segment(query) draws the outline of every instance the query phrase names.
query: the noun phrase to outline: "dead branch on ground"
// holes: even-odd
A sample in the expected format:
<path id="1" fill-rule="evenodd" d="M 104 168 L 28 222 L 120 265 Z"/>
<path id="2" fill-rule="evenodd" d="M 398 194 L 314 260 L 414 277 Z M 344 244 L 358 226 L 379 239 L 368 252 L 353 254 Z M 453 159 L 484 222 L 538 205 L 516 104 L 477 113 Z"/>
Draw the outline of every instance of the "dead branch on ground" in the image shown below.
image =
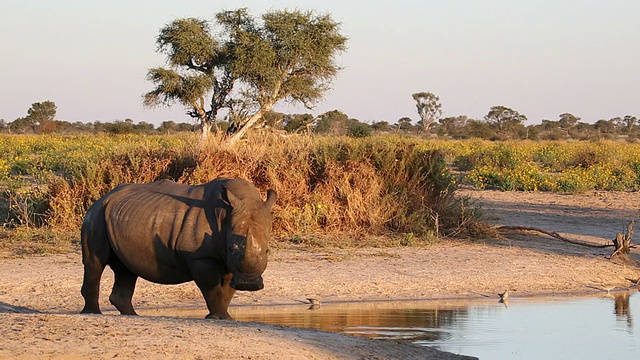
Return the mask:
<path id="1" fill-rule="evenodd" d="M 502 230 L 525 231 L 530 231 L 539 232 L 562 241 L 577 245 L 596 248 L 604 248 L 614 246 L 614 244 L 610 244 L 598 245 L 585 242 L 577 240 L 573 240 L 562 236 L 556 232 L 551 232 L 543 230 L 538 228 L 521 226 L 500 226 L 495 229 L 498 230 Z"/>

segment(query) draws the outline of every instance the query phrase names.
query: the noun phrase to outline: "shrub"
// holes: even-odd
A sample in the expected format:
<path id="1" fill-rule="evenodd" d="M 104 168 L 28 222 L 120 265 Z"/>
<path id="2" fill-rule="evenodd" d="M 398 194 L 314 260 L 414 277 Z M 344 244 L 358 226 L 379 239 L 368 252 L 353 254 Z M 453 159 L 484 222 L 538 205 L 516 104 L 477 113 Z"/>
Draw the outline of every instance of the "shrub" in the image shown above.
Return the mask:
<path id="1" fill-rule="evenodd" d="M 372 129 L 370 125 L 366 123 L 357 122 L 350 125 L 349 125 L 347 134 L 351 137 L 357 138 L 361 138 L 371 136 L 372 132 Z"/>
<path id="2" fill-rule="evenodd" d="M 0 207 L 0 220 L 14 224 L 46 225 L 77 231 L 88 206 L 121 182 L 141 183 L 165 178 L 188 184 L 204 183 L 218 177 L 243 177 L 252 181 L 263 193 L 273 187 L 280 195 L 274 211 L 274 231 L 281 236 L 304 233 L 348 232 L 357 234 L 412 233 L 418 238 L 435 235 L 463 235 L 476 215 L 468 200 L 454 196 L 459 178 L 478 188 L 526 191 L 554 191 L 576 193 L 591 190 L 637 190 L 640 185 L 640 144 L 604 142 L 587 143 L 546 141 L 538 142 L 438 141 L 392 136 L 373 136 L 364 138 L 340 137 L 281 136 L 253 133 L 250 140 L 233 147 L 221 146 L 219 136 L 207 144 L 200 144 L 195 136 L 188 134 L 171 135 L 57 136 L 0 136 L 0 182 L 3 186 L 5 199 L 14 196 L 13 203 L 21 202 L 22 207 Z"/>
<path id="3" fill-rule="evenodd" d="M 166 178 L 189 184 L 204 183 L 218 177 L 243 177 L 249 179 L 263 192 L 272 188 L 278 192 L 279 199 L 274 211 L 274 232 L 280 235 L 334 231 L 354 233 L 381 234 L 388 232 L 413 233 L 417 236 L 450 232 L 466 222 L 457 217 L 470 215 L 469 211 L 461 212 L 462 200 L 454 198 L 456 180 L 448 168 L 443 150 L 421 144 L 419 140 L 390 137 L 371 137 L 360 139 L 345 137 L 326 137 L 312 138 L 304 136 L 283 137 L 253 134 L 251 140 L 234 147 L 220 146 L 219 137 L 208 144 L 192 145 L 197 142 L 195 137 L 175 136 L 143 136 L 125 135 L 86 137 L 10 137 L 2 139 L 10 149 L 12 140 L 20 144 L 14 150 L 18 158 L 28 164 L 19 171 L 42 185 L 45 192 L 39 201 L 44 207 L 39 211 L 42 224 L 65 229 L 78 230 L 85 212 L 92 203 L 120 183 L 144 183 Z M 8 165 L 15 166 L 17 162 L 4 158 Z"/>

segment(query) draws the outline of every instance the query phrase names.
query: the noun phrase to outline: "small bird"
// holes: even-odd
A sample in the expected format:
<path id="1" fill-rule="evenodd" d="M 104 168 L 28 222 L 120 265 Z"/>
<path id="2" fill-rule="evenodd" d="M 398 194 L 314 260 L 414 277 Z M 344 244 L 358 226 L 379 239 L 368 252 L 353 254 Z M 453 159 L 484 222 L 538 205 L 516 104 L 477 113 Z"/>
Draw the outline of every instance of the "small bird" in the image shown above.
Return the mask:
<path id="1" fill-rule="evenodd" d="M 509 304 L 508 300 L 502 300 L 502 299 L 498 302 L 503 304 L 505 308 L 508 308 L 508 302 Z"/>
<path id="2" fill-rule="evenodd" d="M 509 296 L 509 290 L 507 289 L 502 293 L 498 293 L 499 297 L 500 297 L 500 301 L 502 302 L 507 300 Z"/>
<path id="3" fill-rule="evenodd" d="M 609 295 L 612 290 L 615 290 L 616 286 L 612 285 L 606 285 L 608 286 L 604 286 L 601 288 L 607 292 L 607 295 L 608 293 Z"/>
<path id="4" fill-rule="evenodd" d="M 307 298 L 307 299 L 311 305 L 310 304 L 309 310 L 318 310 L 320 307 L 320 303 L 319 299 L 315 298 Z"/>
<path id="5" fill-rule="evenodd" d="M 320 299 L 314 298 L 307 298 L 307 299 L 311 305 L 315 305 L 318 306 L 321 304 L 319 300 Z"/>

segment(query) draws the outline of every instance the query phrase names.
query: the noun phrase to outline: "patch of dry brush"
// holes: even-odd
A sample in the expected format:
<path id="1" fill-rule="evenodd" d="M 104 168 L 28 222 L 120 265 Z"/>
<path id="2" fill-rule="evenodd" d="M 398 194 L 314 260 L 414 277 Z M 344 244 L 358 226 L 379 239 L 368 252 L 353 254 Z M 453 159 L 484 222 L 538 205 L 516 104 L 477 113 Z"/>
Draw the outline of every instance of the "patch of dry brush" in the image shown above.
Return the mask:
<path id="1" fill-rule="evenodd" d="M 156 142 L 142 141 L 136 146 L 117 148 L 98 159 L 78 163 L 51 173 L 46 178 L 44 223 L 55 228 L 78 229 L 85 212 L 92 203 L 118 184 L 125 182 L 142 183 L 166 178 L 189 184 L 204 183 L 218 177 L 243 177 L 249 179 L 264 193 L 269 189 L 275 189 L 280 196 L 274 211 L 274 231 L 277 236 L 288 238 L 308 234 L 341 233 L 345 234 L 376 235 L 389 233 L 410 234 L 419 238 L 443 235 L 467 236 L 475 221 L 475 210 L 470 207 L 465 199 L 455 198 L 456 181 L 446 165 L 444 157 L 440 151 L 420 148 L 413 140 L 389 137 L 360 139 L 340 138 L 282 137 L 271 134 L 254 134 L 249 140 L 231 147 L 221 145 L 220 139 L 213 139 L 210 143 L 196 145 L 197 141 Z"/>

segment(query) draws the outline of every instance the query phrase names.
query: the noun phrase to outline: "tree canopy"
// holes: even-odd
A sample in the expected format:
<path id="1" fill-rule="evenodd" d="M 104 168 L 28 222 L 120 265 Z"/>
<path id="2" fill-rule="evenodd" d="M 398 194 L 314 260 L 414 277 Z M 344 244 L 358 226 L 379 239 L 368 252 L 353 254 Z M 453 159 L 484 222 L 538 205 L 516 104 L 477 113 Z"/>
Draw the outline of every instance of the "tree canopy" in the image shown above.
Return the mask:
<path id="1" fill-rule="evenodd" d="M 57 113 L 57 105 L 52 101 L 46 100 L 48 101 L 33 103 L 27 111 L 27 116 L 17 119 L 8 125 L 9 130 L 16 133 L 24 133 L 28 131 L 39 133 L 41 132 L 48 133 L 52 132 L 56 130 L 55 118 Z"/>
<path id="2" fill-rule="evenodd" d="M 411 96 L 416 102 L 416 107 L 420 118 L 420 122 L 426 132 L 428 131 L 430 126 L 436 122 L 442 114 L 441 105 L 439 101 L 439 97 L 434 94 L 430 92 L 421 92 L 419 93 L 415 93 Z"/>
<path id="3" fill-rule="evenodd" d="M 157 51 L 167 56 L 168 68 L 159 67 L 148 70 L 147 79 L 155 84 L 155 88 L 144 95 L 144 104 L 151 107 L 178 103 L 187 106 L 189 115 L 198 119 L 206 136 L 218 118 L 221 110 L 225 110 L 236 131 L 230 138 L 230 142 L 237 141 L 278 102 L 282 100 L 298 103 L 310 108 L 324 95 L 339 70 L 334 58 L 338 53 L 346 50 L 347 38 L 340 34 L 340 25 L 327 14 L 319 15 L 312 11 L 271 10 L 265 13 L 258 19 L 250 15 L 246 8 L 216 13 L 214 24 L 197 18 L 177 19 L 162 28 L 156 42 L 158 47 Z"/>
<path id="4" fill-rule="evenodd" d="M 523 126 L 523 122 L 527 120 L 526 116 L 522 115 L 518 112 L 510 108 L 503 106 L 492 106 L 484 119 L 490 124 L 495 127 L 498 133 L 504 135 L 513 135 L 517 128 Z"/>

